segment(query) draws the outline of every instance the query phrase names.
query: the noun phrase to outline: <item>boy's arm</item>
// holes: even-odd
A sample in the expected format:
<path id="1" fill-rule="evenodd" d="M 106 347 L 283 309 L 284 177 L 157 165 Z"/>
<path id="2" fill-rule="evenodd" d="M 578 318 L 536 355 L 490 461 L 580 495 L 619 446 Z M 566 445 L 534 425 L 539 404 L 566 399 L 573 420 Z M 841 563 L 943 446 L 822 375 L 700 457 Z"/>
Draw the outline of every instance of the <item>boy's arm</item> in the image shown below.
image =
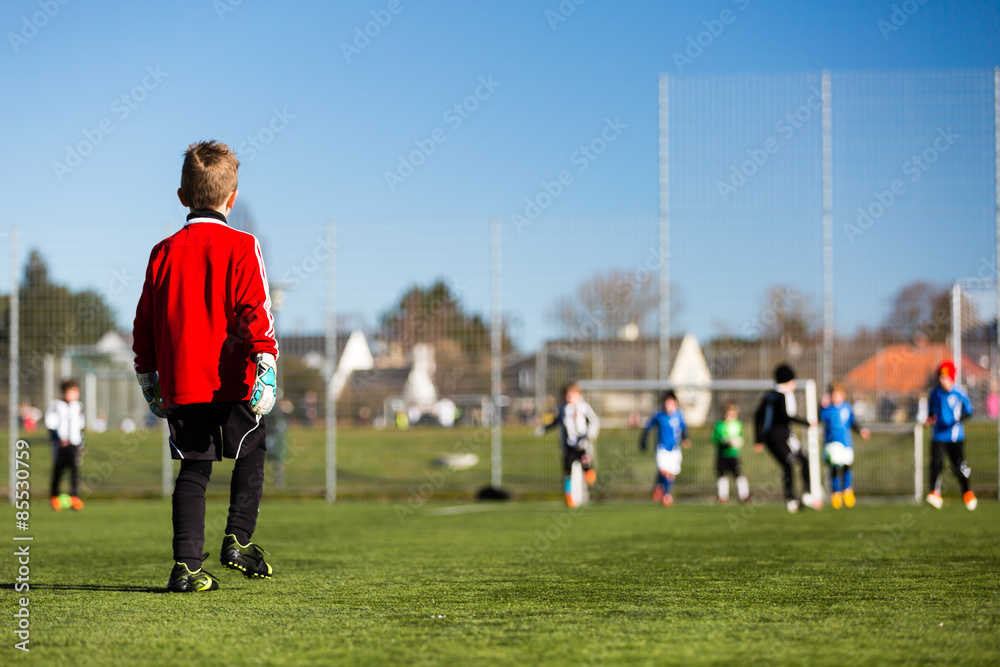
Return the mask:
<path id="1" fill-rule="evenodd" d="M 588 421 L 588 426 L 586 436 L 589 441 L 594 442 L 598 436 L 600 431 L 600 420 L 593 408 L 588 403 L 586 407 L 586 413 Z"/>
<path id="2" fill-rule="evenodd" d="M 270 354 L 276 359 L 278 355 L 267 277 L 259 245 L 254 237 L 252 245 L 248 243 L 244 250 L 244 256 L 237 266 L 235 303 L 236 313 L 240 322 L 240 329 L 247 347 L 250 361 L 254 361 L 259 354 Z"/>
<path id="3" fill-rule="evenodd" d="M 686 422 L 684 421 L 682 416 L 681 423 L 681 446 L 687 448 L 691 446 L 691 442 Z"/>
<path id="4" fill-rule="evenodd" d="M 640 435 L 639 442 L 639 447 L 640 451 L 646 451 L 647 447 L 647 438 L 649 433 L 655 425 L 655 417 L 651 418 Z"/>
<path id="5" fill-rule="evenodd" d="M 755 443 L 763 443 L 764 427 L 763 420 L 764 422 L 765 403 L 766 397 L 762 399 L 755 411 L 754 416 Z"/>
<path id="6" fill-rule="evenodd" d="M 136 373 L 141 374 L 151 373 L 157 371 L 153 322 L 153 307 L 151 290 L 153 281 L 152 272 L 153 255 L 152 252 L 147 266 L 144 283 L 136 311 L 133 327 L 133 337 L 134 365 Z"/>
<path id="7" fill-rule="evenodd" d="M 928 425 L 932 425 L 936 422 L 938 414 L 940 410 L 940 403 L 939 396 L 937 391 L 932 391 L 927 402 L 927 418 L 925 423 Z"/>
<path id="8" fill-rule="evenodd" d="M 254 384 L 249 402 L 251 410 L 257 415 L 267 415 L 276 401 L 276 382 L 275 363 L 278 353 L 267 278 L 261 251 L 257 239 L 252 237 L 252 247 L 246 247 L 244 256 L 238 267 L 236 303 L 237 313 L 249 354 L 249 361 L 256 364 Z"/>
<path id="9" fill-rule="evenodd" d="M 153 315 L 152 285 L 153 281 L 152 273 L 153 259 L 158 249 L 154 248 L 149 259 L 144 283 L 137 308 L 133 326 L 133 349 L 135 353 L 134 366 L 139 384 L 150 411 L 157 417 L 162 418 L 167 417 L 162 407 L 157 369 Z"/>
<path id="10" fill-rule="evenodd" d="M 973 408 L 970 400 L 968 396 L 964 393 L 962 393 L 962 413 L 960 421 L 963 421 L 973 416 Z"/>

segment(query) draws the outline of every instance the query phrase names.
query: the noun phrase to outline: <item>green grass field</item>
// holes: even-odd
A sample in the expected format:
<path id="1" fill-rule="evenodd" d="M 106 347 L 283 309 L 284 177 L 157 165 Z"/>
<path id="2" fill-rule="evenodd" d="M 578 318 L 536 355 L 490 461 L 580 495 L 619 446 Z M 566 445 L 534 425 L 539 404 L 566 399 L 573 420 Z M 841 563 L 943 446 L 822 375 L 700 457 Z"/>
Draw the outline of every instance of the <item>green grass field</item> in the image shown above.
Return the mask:
<path id="1" fill-rule="evenodd" d="M 413 428 L 406 431 L 341 427 L 337 439 L 338 497 L 387 500 L 427 495 L 420 490 L 431 483 L 435 499 L 467 499 L 490 480 L 491 433 L 487 428 Z M 161 494 L 162 442 L 159 432 L 141 431 L 130 435 L 114 432 L 88 434 L 88 451 L 81 469 L 84 499 Z M 557 498 L 560 492 L 561 465 L 556 435 L 534 438 L 530 426 L 508 426 L 503 429 L 503 486 L 522 498 Z M 856 442 L 855 485 L 860 496 L 913 497 L 913 433 L 905 428 L 894 433 L 876 432 L 870 442 Z M 640 454 L 637 449 L 638 429 L 604 429 L 596 444 L 601 493 L 608 498 L 642 498 L 649 492 L 654 472 L 653 453 Z M 272 496 L 323 496 L 325 480 L 325 432 L 321 429 L 289 429 L 285 444 L 284 485 L 278 485 L 274 469 L 268 471 L 266 492 Z M 692 429 L 693 447 L 684 451 L 684 466 L 676 488 L 679 496 L 710 500 L 715 494 L 715 451 L 708 428 Z M 998 476 L 997 433 L 993 422 L 969 423 L 966 454 L 973 471 L 972 486 L 981 496 L 996 497 Z M 755 454 L 748 445 L 741 457 L 754 494 L 778 500 L 782 496 L 776 478 L 777 466 L 767 453 Z M 29 435 L 35 494 L 47 492 L 51 456 L 46 434 Z M 475 452 L 480 462 L 469 470 L 445 471 L 433 466 L 434 459 L 457 452 Z M 214 493 L 228 493 L 228 473 L 232 462 L 219 463 L 210 490 Z M 954 492 L 957 488 L 950 471 L 945 471 L 945 492 Z M 6 486 L 6 456 L 0 463 L 0 486 Z"/>
<path id="2" fill-rule="evenodd" d="M 173 595 L 163 591 L 171 564 L 169 504 L 161 501 L 91 501 L 81 513 L 53 512 L 42 501 L 33 503 L 29 532 L 16 532 L 12 508 L 1 513 L 9 534 L 32 535 L 29 592 L 12 591 L 18 565 L 9 546 L 5 560 L 4 663 L 105 665 L 462 664 L 522 665 L 683 664 L 966 664 L 997 665 L 1000 655 L 1000 504 L 986 498 L 970 513 L 952 496 L 941 512 L 917 505 L 860 505 L 852 510 L 787 513 L 778 505 L 718 506 L 680 503 L 668 510 L 648 504 L 600 504 L 573 511 L 547 501 L 465 506 L 463 514 L 430 502 L 413 510 L 400 503 L 323 503 L 312 500 L 264 500 L 256 540 L 269 550 L 276 575 L 271 581 L 250 581 L 217 565 L 225 503 L 209 502 L 206 568 L 223 581 L 219 592 Z M 21 597 L 30 599 L 30 655 L 15 651 L 13 611 Z"/>

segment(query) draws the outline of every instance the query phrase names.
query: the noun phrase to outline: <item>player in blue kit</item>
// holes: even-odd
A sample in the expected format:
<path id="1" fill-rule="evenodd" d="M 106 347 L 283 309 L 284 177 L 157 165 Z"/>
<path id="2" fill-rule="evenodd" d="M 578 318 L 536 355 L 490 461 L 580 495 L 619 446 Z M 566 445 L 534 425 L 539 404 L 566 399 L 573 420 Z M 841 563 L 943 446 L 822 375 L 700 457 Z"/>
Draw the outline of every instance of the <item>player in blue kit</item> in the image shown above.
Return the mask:
<path id="1" fill-rule="evenodd" d="M 945 452 L 947 452 L 954 473 L 959 482 L 966 507 L 970 510 L 976 509 L 977 498 L 970 488 L 969 478 L 971 471 L 964 458 L 964 428 L 962 421 L 972 416 L 973 410 L 969 398 L 962 390 L 955 386 L 956 368 L 954 363 L 949 360 L 942 363 L 938 370 L 938 386 L 931 392 L 928 402 L 928 416 L 927 423 L 932 426 L 931 460 L 930 477 L 931 491 L 926 498 L 928 503 L 939 510 L 943 504 L 941 493 L 941 474 L 943 470 Z"/>
<path id="2" fill-rule="evenodd" d="M 661 397 L 662 410 L 653 415 L 647 424 L 639 440 L 640 451 L 646 451 L 648 434 L 656 427 L 658 434 L 656 453 L 657 477 L 652 498 L 666 507 L 673 505 L 672 491 L 676 476 L 680 473 L 682 457 L 681 447 L 688 448 L 691 444 L 688 434 L 687 427 L 680 410 L 676 396 L 672 390 L 668 390 Z"/>
<path id="3" fill-rule="evenodd" d="M 855 500 L 851 467 L 854 459 L 854 452 L 851 431 L 858 433 L 866 441 L 870 436 L 868 429 L 862 428 L 857 424 L 851 405 L 846 402 L 846 392 L 844 386 L 836 382 L 831 388 L 831 403 L 820 412 L 820 420 L 824 427 L 825 435 L 824 458 L 830 467 L 831 481 L 831 504 L 834 509 L 839 509 L 843 506 L 850 508 L 854 506 Z"/>

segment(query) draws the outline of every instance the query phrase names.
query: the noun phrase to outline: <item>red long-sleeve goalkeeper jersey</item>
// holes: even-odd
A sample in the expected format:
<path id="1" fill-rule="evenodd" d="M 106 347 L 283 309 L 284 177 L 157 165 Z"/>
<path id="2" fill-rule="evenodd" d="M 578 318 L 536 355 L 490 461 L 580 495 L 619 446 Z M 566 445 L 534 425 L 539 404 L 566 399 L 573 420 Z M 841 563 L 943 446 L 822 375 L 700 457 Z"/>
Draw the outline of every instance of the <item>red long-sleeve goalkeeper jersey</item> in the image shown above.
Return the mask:
<path id="1" fill-rule="evenodd" d="M 190 215 L 184 228 L 155 246 L 151 253 L 135 318 L 133 331 L 136 372 L 159 372 L 162 399 L 166 406 L 185 404 L 248 400 L 254 383 L 256 354 L 265 352 L 278 356 L 267 279 L 259 245 L 253 235 L 230 228 L 219 212 L 199 209 Z"/>

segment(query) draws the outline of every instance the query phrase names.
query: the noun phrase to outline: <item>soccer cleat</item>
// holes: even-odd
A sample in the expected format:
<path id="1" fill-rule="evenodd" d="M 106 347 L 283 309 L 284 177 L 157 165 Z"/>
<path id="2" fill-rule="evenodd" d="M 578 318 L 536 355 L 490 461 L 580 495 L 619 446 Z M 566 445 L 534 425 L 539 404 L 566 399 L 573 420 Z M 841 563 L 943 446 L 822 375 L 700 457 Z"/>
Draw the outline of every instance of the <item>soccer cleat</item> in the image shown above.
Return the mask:
<path id="1" fill-rule="evenodd" d="M 664 491 L 662 484 L 657 484 L 653 492 L 652 497 L 655 503 L 659 503 L 663 500 Z"/>
<path id="2" fill-rule="evenodd" d="M 51 496 L 51 503 L 52 507 L 56 512 L 61 511 L 62 507 L 62 504 L 59 496 Z"/>
<path id="3" fill-rule="evenodd" d="M 70 505 L 72 509 L 78 511 L 83 509 L 84 505 L 83 501 L 77 496 L 71 496 L 70 501 Z"/>
<path id="4" fill-rule="evenodd" d="M 572 508 L 576 508 L 576 503 L 573 498 L 572 494 L 566 493 L 564 497 L 567 507 Z"/>
<path id="5" fill-rule="evenodd" d="M 812 509 L 817 511 L 822 509 L 822 499 L 820 495 L 814 495 L 811 493 L 805 493 L 802 497 L 802 504 Z"/>
<path id="6" fill-rule="evenodd" d="M 221 564 L 229 569 L 240 571 L 248 578 L 272 578 L 272 568 L 264 559 L 263 555 L 268 553 L 256 544 L 250 543 L 246 545 L 241 545 L 233 534 L 228 534 L 224 537 L 220 559 Z"/>
<path id="7" fill-rule="evenodd" d="M 185 563 L 176 562 L 171 572 L 167 587 L 170 592 L 200 592 L 218 590 L 219 584 L 215 577 L 200 567 L 192 572 Z"/>
<path id="8" fill-rule="evenodd" d="M 976 509 L 977 503 L 977 499 L 974 493 L 971 490 L 966 492 L 963 496 L 963 500 L 968 510 L 972 511 Z"/>
<path id="9" fill-rule="evenodd" d="M 933 491 L 926 496 L 926 500 L 928 504 L 937 509 L 941 509 L 943 505 L 943 501 L 940 492 L 936 491 Z"/>
<path id="10" fill-rule="evenodd" d="M 798 511 L 800 506 L 799 501 L 793 498 L 786 501 L 786 508 L 789 513 L 794 513 Z"/>
<path id="11" fill-rule="evenodd" d="M 849 488 L 844 491 L 844 505 L 848 508 L 853 508 L 856 500 L 855 495 L 852 488 Z"/>
<path id="12" fill-rule="evenodd" d="M 585 472 L 585 478 L 588 485 L 593 485 L 597 479 L 597 475 L 595 470 L 590 469 Z"/>
<path id="13" fill-rule="evenodd" d="M 833 509 L 838 510 L 843 506 L 844 502 L 844 497 L 842 493 L 838 492 L 834 492 L 831 496 L 831 505 Z"/>
<path id="14" fill-rule="evenodd" d="M 664 507 L 671 507 L 673 503 L 673 499 L 672 494 L 668 493 L 664 493 L 661 502 Z"/>

